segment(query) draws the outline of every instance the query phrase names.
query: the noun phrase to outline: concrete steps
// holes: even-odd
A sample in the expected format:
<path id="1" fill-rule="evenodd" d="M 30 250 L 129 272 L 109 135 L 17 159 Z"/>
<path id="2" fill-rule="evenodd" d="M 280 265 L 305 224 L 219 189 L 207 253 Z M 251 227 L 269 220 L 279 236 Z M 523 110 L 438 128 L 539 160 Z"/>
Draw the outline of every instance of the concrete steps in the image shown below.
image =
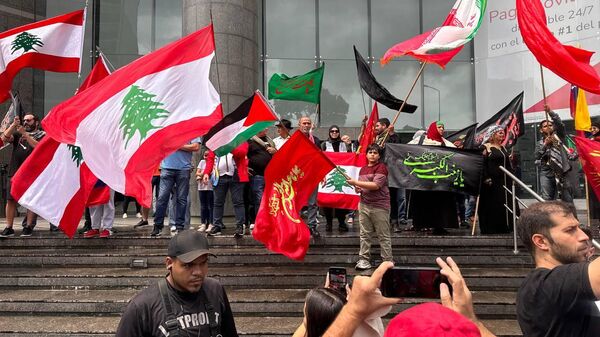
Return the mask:
<path id="1" fill-rule="evenodd" d="M 89 337 L 106 337 L 113 336 L 120 318 L 116 316 L 40 316 L 28 317 L 25 321 L 22 315 L 1 315 L 0 320 L 0 337 L 22 337 L 26 336 L 53 337 L 66 336 Z M 235 317 L 237 329 L 240 335 L 251 337 L 265 336 L 274 337 L 289 337 L 302 321 L 301 317 Z M 483 320 L 484 324 L 499 337 L 513 337 L 522 336 L 515 320 Z"/>
<path id="2" fill-rule="evenodd" d="M 169 237 L 149 238 L 150 227 L 139 230 L 130 229 L 138 219 L 119 219 L 116 227 L 117 233 L 109 239 L 69 239 L 58 233 L 50 233 L 42 222 L 30 238 L 17 237 L 0 240 L 0 337 L 44 336 L 49 337 L 67 336 L 96 337 L 114 335 L 120 315 L 130 298 L 143 288 L 153 284 L 166 275 L 164 260 Z M 239 239 L 233 238 L 233 226 L 228 226 L 223 236 L 210 237 L 211 249 L 219 256 L 210 260 L 209 276 L 216 278 L 226 287 L 239 332 L 245 336 L 290 336 L 300 323 L 305 294 L 311 288 L 322 285 L 329 266 L 346 267 L 349 275 L 360 274 L 353 269 L 357 257 L 359 241 L 356 227 L 347 233 L 324 233 L 320 239 L 312 240 L 307 256 L 301 263 L 268 251 L 249 235 Z M 474 296 L 476 313 L 497 336 L 521 336 L 515 317 L 515 293 L 523 278 L 532 266 L 528 253 L 514 254 L 512 236 L 470 236 L 469 230 L 451 230 L 448 236 L 434 236 L 419 232 L 393 233 L 394 256 L 398 265 L 434 266 L 435 256 L 452 256 L 457 261 Z M 401 304 L 395 306 L 385 320 L 423 300 L 406 298 Z M 131 259 L 141 259 L 147 263 L 147 268 L 130 269 Z M 374 263 L 378 262 L 378 248 L 375 244 L 373 251 Z"/>

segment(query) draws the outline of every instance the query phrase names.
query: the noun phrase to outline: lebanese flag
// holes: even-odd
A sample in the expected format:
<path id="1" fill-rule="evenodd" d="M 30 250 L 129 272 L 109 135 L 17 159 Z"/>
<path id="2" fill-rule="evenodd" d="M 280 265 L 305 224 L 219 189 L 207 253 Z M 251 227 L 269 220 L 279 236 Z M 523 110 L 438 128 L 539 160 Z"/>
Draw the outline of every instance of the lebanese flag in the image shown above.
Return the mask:
<path id="1" fill-rule="evenodd" d="M 296 260 L 303 260 L 308 250 L 310 235 L 308 227 L 301 218 L 299 213 L 302 207 L 306 205 L 310 196 L 322 179 L 335 166 L 314 143 L 300 132 L 295 132 L 279 151 L 274 154 L 265 171 L 265 188 L 252 233 L 255 239 L 264 243 L 267 249 L 284 255 Z"/>
<path id="2" fill-rule="evenodd" d="M 347 175 L 354 179 L 358 179 L 360 168 L 367 164 L 365 153 L 360 154 L 344 152 L 323 152 L 338 168 L 330 171 L 325 178 L 319 185 L 317 200 L 318 206 L 325 207 L 357 210 L 360 199 L 360 195 L 356 192 L 354 187 L 348 184 L 346 179 L 342 173 L 338 171 L 338 169 L 342 171 Z"/>
<path id="3" fill-rule="evenodd" d="M 50 136 L 62 142 L 80 146 L 87 164 L 94 174 L 114 190 L 137 199 L 145 207 L 151 207 L 151 190 L 150 181 L 155 169 L 163 158 L 175 151 L 192 139 L 204 134 L 223 117 L 219 95 L 209 80 L 210 63 L 215 54 L 213 31 L 214 26 L 210 25 L 143 57 L 118 70 L 88 89 L 52 109 L 42 123 Z"/>
<path id="4" fill-rule="evenodd" d="M 247 99 L 231 113 L 226 116 L 213 127 L 208 132 L 204 137 L 204 144 L 218 156 L 222 156 L 230 152 L 255 135 L 269 126 L 272 126 L 278 118 L 273 111 L 262 94 L 257 90 L 252 96 Z"/>
<path id="5" fill-rule="evenodd" d="M 371 114 L 365 127 L 359 139 L 359 147 L 357 152 L 365 154 L 366 150 L 369 145 L 375 142 L 376 137 L 375 126 L 379 119 L 378 109 L 377 102 L 374 102 L 373 108 Z"/>
<path id="6" fill-rule="evenodd" d="M 442 69 L 462 49 L 463 45 L 467 43 L 473 39 L 483 20 L 487 2 L 487 0 L 457 0 L 444 22 L 441 26 L 395 45 L 388 49 L 380 61 L 383 65 L 387 63 L 393 58 L 405 55 L 409 55 L 424 62 L 437 63 Z"/>
<path id="7" fill-rule="evenodd" d="M 37 145 L 31 154 L 16 173 L 12 180 L 11 193 L 17 202 L 50 222 L 57 225 L 66 235 L 72 238 L 77 228 L 86 206 L 92 206 L 108 203 L 110 196 L 109 188 L 105 184 L 96 187 L 98 180 L 89 169 L 83 160 L 80 148 L 70 145 L 60 143 L 50 137 L 44 137 Z M 96 82 L 109 75 L 110 71 L 106 66 L 105 60 L 99 58 L 86 79 L 77 91 L 82 92 Z M 61 186 L 57 191 L 56 186 Z"/>
<path id="8" fill-rule="evenodd" d="M 59 227 L 68 237 L 72 238 L 80 221 L 89 195 L 97 179 L 93 175 L 84 162 L 79 149 L 75 146 L 60 143 L 50 137 L 46 136 L 38 144 L 13 177 L 11 183 L 11 194 L 18 203 Z"/>
<path id="9" fill-rule="evenodd" d="M 84 38 L 85 16 L 85 10 L 79 10 L 74 12 L 19 27 L 0 33 L 0 104 L 10 97 L 9 92 L 12 86 L 13 79 L 21 69 L 30 68 L 58 72 L 79 72 Z"/>

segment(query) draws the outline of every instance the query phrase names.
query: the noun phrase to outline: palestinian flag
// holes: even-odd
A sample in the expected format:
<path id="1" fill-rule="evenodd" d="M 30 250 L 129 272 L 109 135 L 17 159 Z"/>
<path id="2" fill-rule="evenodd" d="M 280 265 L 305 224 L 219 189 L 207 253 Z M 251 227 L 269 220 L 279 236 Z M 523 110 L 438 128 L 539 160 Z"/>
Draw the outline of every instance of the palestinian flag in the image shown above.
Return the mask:
<path id="1" fill-rule="evenodd" d="M 273 125 L 278 119 L 262 94 L 257 90 L 254 95 L 248 98 L 231 113 L 226 116 L 212 128 L 208 132 L 204 137 L 204 145 L 214 152 L 216 156 L 221 156 L 229 153 L 238 146 L 266 128 Z"/>
<path id="2" fill-rule="evenodd" d="M 74 12 L 19 27 L 0 33 L 0 104 L 10 97 L 9 92 L 12 86 L 13 79 L 24 67 L 57 72 L 79 72 L 84 36 L 85 10 L 79 10 Z"/>
<path id="3" fill-rule="evenodd" d="M 19 204 L 41 216 L 49 222 L 57 225 L 68 237 L 73 237 L 83 214 L 89 194 L 97 180 L 83 161 L 82 153 L 77 146 L 62 144 L 47 136 L 37 144 L 34 150 L 21 166 L 12 179 L 11 193 L 13 197 Z"/>
<path id="4" fill-rule="evenodd" d="M 93 86 L 53 108 L 43 121 L 44 128 L 51 137 L 61 142 L 80 146 L 87 165 L 96 176 L 117 192 L 134 197 L 145 207 L 151 207 L 151 177 L 162 159 L 191 140 L 204 134 L 223 117 L 219 95 L 209 80 L 210 65 L 215 53 L 214 44 L 213 25 L 204 28 L 141 58 L 119 69 Z"/>
<path id="5" fill-rule="evenodd" d="M 360 199 L 360 195 L 356 192 L 354 187 L 348 184 L 345 176 L 336 169 L 332 169 L 327 175 L 323 181 L 319 185 L 317 199 L 318 206 L 325 207 L 357 210 Z M 367 164 L 366 158 L 364 153 L 360 154 L 344 152 L 323 152 L 337 167 L 347 175 L 354 179 L 358 179 L 360 168 Z"/>
<path id="6" fill-rule="evenodd" d="M 284 74 L 274 74 L 268 82 L 268 95 L 269 99 L 274 99 L 311 102 L 316 104 L 320 104 L 320 96 L 324 72 L 324 63 L 321 67 L 301 75 L 290 77 Z"/>

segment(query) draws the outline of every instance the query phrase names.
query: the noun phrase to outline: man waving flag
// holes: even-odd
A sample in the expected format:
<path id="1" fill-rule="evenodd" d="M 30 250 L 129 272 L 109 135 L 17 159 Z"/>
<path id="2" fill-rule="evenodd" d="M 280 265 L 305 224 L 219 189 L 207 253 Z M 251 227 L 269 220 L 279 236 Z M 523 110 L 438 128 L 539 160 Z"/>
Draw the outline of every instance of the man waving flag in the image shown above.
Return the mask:
<path id="1" fill-rule="evenodd" d="M 150 207 L 151 199 L 150 181 L 154 170 L 162 159 L 192 139 L 202 135 L 223 117 L 219 95 L 208 79 L 211 61 L 215 54 L 213 31 L 213 25 L 204 28 L 143 57 L 120 69 L 88 89 L 53 108 L 43 122 L 43 126 L 51 137 L 61 142 L 80 146 L 87 165 L 96 176 L 114 190 L 134 197 L 146 207 Z"/>

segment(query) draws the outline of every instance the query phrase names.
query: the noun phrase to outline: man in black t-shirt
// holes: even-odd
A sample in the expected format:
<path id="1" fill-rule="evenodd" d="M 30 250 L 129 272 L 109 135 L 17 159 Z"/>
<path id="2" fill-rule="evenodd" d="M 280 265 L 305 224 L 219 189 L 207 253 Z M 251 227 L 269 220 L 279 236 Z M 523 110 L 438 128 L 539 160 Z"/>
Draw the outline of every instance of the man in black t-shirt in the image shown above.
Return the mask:
<path id="1" fill-rule="evenodd" d="M 14 236 L 13 224 L 18 202 L 11 196 L 11 179 L 36 146 L 41 139 L 45 136 L 45 132 L 39 129 L 39 119 L 30 112 L 23 117 L 23 125 L 21 125 L 20 118 L 17 116 L 9 127 L 3 132 L 2 137 L 12 144 L 12 150 L 9 164 L 7 193 L 6 216 L 7 224 L 5 229 L 0 233 L 0 237 L 7 237 Z M 26 218 L 26 225 L 23 229 L 21 236 L 24 237 L 31 236 L 33 229 L 33 223 L 36 217 L 34 213 L 28 210 Z"/>
<path id="2" fill-rule="evenodd" d="M 518 232 L 525 247 L 529 249 L 535 261 L 536 268 L 528 274 L 517 294 L 517 315 L 524 337 L 593 337 L 600 337 L 600 313 L 598 301 L 600 297 L 600 258 L 590 262 L 593 256 L 589 243 L 590 239 L 581 229 L 573 204 L 560 201 L 548 201 L 535 204 L 522 211 L 518 224 Z"/>
<path id="3" fill-rule="evenodd" d="M 184 230 L 170 240 L 166 265 L 169 274 L 156 285 L 149 287 L 138 294 L 131 300 L 122 316 L 115 337 L 162 337 L 176 334 L 174 330 L 179 330 L 179 336 L 225 337 L 238 337 L 238 335 L 228 299 L 224 289 L 217 280 L 208 277 L 208 259 L 210 255 L 208 241 L 204 235 L 194 230 Z M 171 307 L 171 313 L 167 313 L 167 306 Z"/>

